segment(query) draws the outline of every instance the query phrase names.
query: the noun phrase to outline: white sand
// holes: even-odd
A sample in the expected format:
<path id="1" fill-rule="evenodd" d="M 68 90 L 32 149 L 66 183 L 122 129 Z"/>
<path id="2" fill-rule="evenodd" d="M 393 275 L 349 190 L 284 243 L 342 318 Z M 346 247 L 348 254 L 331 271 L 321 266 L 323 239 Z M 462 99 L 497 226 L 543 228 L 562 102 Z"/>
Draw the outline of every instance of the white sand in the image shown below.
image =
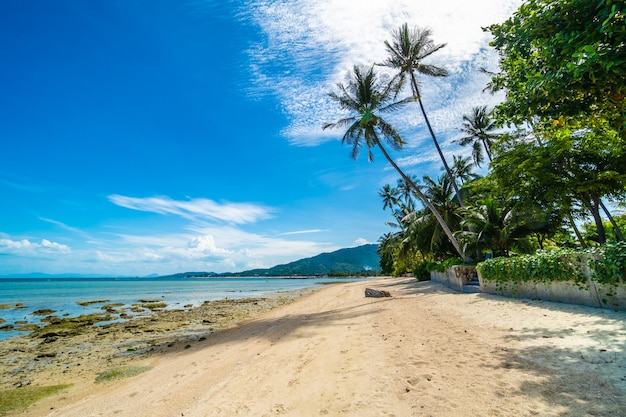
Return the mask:
<path id="1" fill-rule="evenodd" d="M 192 348 L 152 359 L 153 369 L 138 376 L 106 385 L 80 384 L 27 410 L 26 414 L 34 416 L 127 416 L 132 417 L 279 416 L 572 416 L 626 416 L 626 314 L 585 307 L 476 294 L 458 294 L 432 282 L 420 283 L 410 279 L 390 279 L 335 285 L 249 321 L 237 328 L 217 333 Z M 364 298 L 364 290 L 367 286 L 392 292 L 392 298 Z"/>

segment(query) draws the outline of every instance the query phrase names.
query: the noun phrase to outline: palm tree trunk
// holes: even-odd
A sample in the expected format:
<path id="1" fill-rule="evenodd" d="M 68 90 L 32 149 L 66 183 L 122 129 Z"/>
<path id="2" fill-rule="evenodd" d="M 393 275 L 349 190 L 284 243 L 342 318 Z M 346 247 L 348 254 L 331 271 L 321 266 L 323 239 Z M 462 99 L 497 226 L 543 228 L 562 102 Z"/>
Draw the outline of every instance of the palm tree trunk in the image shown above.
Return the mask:
<path id="1" fill-rule="evenodd" d="M 444 231 L 444 232 L 456 250 L 463 260 L 467 259 L 461 247 L 441 215 L 428 199 L 414 183 L 396 164 L 379 141 L 375 141 L 381 151 L 388 161 L 396 170 L 406 182 L 408 184 L 409 184 L 416 194 L 424 204 L 433 214 Z"/>
<path id="2" fill-rule="evenodd" d="M 455 177 L 449 167 L 440 147 L 430 123 L 424 108 L 423 103 L 420 96 L 417 84 L 415 77 L 411 70 L 411 81 L 414 95 L 418 100 L 419 105 L 427 126 L 435 145 L 437 151 L 441 159 L 444 166 L 446 172 L 450 178 L 452 184 L 455 190 L 456 196 L 459 203 L 462 208 L 463 204 L 462 198 L 457 185 Z"/>
<path id="3" fill-rule="evenodd" d="M 626 241 L 626 240 L 621 230 L 615 221 L 613 217 L 606 207 L 602 201 L 601 199 L 599 203 L 612 225 L 615 232 L 617 242 L 618 241 Z"/>
<path id="4" fill-rule="evenodd" d="M 578 240 L 581 245 L 582 248 L 587 248 L 587 245 L 583 237 L 575 223 L 574 219 L 570 211 L 569 213 L 569 210 L 567 214 L 569 222 L 573 229 Z"/>
<path id="5" fill-rule="evenodd" d="M 489 147 L 484 139 L 481 139 L 482 143 L 487 155 L 490 162 L 492 162 L 492 158 L 490 149 L 489 148 Z"/>

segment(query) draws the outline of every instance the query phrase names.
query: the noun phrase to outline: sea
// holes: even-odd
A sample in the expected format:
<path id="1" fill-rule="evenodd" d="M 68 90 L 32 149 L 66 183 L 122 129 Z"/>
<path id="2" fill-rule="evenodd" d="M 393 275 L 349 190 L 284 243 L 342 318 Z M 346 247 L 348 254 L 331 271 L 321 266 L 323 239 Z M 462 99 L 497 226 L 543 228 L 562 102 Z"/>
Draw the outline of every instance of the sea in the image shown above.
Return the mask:
<path id="1" fill-rule="evenodd" d="M 332 278 L 277 278 L 240 277 L 236 278 L 0 278 L 0 336 L 0 340 L 27 333 L 8 329 L 25 324 L 39 324 L 44 317 L 51 315 L 62 317 L 72 317 L 103 312 L 102 307 L 107 304 L 124 304 L 122 308 L 140 304 L 140 300 L 159 300 L 167 304 L 166 309 L 180 309 L 190 306 L 199 306 L 206 301 L 259 297 L 272 292 L 296 290 L 339 281 Z M 32 314 L 45 308 L 55 312 L 42 315 Z M 359 279 L 340 278 L 342 283 Z M 99 322 L 105 324 L 111 322 Z"/>

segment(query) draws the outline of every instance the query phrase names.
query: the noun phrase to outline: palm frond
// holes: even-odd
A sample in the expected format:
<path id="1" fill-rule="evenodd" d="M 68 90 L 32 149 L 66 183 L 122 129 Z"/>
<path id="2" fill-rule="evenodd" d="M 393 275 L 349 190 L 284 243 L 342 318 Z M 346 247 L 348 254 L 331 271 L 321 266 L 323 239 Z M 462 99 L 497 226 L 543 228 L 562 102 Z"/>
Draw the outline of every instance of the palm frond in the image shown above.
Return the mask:
<path id="1" fill-rule="evenodd" d="M 448 76 L 449 74 L 447 70 L 443 68 L 432 65 L 422 64 L 418 64 L 415 68 L 420 74 L 439 77 Z"/>
<path id="2" fill-rule="evenodd" d="M 357 119 L 353 116 L 347 118 L 341 119 L 334 122 L 324 124 L 322 128 L 323 130 L 337 128 L 343 127 L 351 123 L 353 123 Z"/>

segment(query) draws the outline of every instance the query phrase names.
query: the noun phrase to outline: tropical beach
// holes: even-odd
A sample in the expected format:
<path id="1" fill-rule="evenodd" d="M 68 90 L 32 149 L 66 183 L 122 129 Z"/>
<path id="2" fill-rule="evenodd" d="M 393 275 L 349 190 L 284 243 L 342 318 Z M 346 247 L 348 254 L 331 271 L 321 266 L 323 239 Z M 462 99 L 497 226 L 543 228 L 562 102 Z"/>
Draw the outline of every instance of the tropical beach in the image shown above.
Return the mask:
<path id="1" fill-rule="evenodd" d="M 167 417 L 180 416 L 626 416 L 626 11 L 621 0 L 344 1 L 340 0 L 155 1 L 151 0 L 0 2 L 0 37 L 11 40 L 0 45 L 1 123 L 0 206 L 0 415 L 46 417 L 123 416 Z"/>
<path id="2" fill-rule="evenodd" d="M 132 358 L 132 351 L 124 361 L 112 361 L 100 352 L 58 372 L 31 374 L 32 384 L 73 384 L 60 392 L 15 415 L 44 416 L 268 416 L 272 415 L 427 416 L 619 416 L 626 415 L 626 316 L 624 312 L 531 300 L 514 299 L 491 295 L 458 293 L 433 282 L 419 282 L 410 278 L 390 278 L 373 281 L 335 284 L 294 296 L 293 302 L 254 313 L 204 337 L 193 337 L 165 349 Z M 143 374 L 96 384 L 99 374 L 121 364 L 143 368 Z M 369 287 L 390 292 L 391 298 L 366 298 L 363 292 Z M 100 345 L 122 343 L 101 334 Z M 176 333 L 172 329 L 159 333 L 163 342 Z M 128 342 L 137 336 L 128 332 Z"/>

